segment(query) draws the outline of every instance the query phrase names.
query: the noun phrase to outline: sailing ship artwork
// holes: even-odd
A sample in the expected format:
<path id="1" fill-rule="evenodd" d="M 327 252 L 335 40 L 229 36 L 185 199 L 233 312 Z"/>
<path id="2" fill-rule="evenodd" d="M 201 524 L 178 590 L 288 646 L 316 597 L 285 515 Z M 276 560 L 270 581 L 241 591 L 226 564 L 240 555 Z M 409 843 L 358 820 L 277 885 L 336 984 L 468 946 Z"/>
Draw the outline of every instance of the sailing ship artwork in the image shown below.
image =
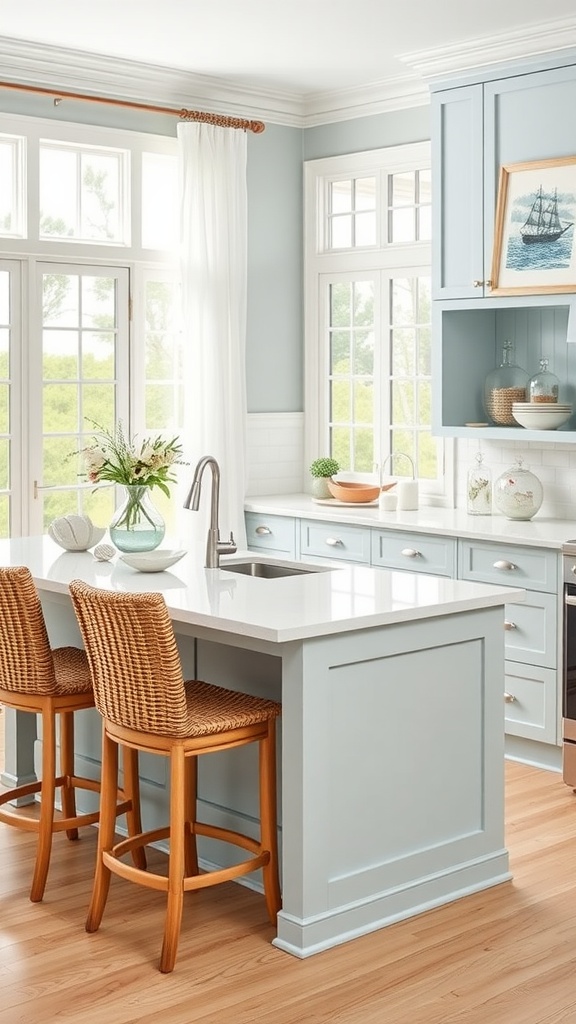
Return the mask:
<path id="1" fill-rule="evenodd" d="M 511 221 L 506 254 L 506 269 L 518 271 L 541 270 L 558 270 L 570 267 L 573 255 L 576 196 L 570 193 L 560 192 L 557 186 L 546 188 L 540 183 L 536 190 L 516 197 L 510 211 Z"/>
<path id="2" fill-rule="evenodd" d="M 569 156 L 500 166 L 491 273 L 488 287 L 492 295 L 510 295 L 576 292 L 576 156 Z"/>

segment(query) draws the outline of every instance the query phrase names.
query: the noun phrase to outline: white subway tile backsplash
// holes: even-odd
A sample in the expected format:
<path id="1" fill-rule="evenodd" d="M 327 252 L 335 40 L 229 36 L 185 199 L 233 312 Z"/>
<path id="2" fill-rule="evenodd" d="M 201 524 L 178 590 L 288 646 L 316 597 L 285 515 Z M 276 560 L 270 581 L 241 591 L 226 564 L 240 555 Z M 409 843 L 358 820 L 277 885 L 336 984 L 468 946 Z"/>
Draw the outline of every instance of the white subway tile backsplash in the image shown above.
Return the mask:
<path id="1" fill-rule="evenodd" d="M 477 440 L 459 439 L 455 445 L 456 507 L 466 508 L 466 482 L 469 468 L 475 464 L 475 456 L 480 448 L 484 457 L 484 464 L 490 468 L 493 481 L 521 457 L 524 465 L 537 475 L 545 489 L 541 514 L 553 518 L 576 519 L 576 445 L 524 443 L 520 441 L 502 442 L 482 439 Z M 300 413 L 249 414 L 247 430 L 248 452 L 248 496 L 276 494 L 300 493 L 307 490 L 308 480 L 304 465 L 304 415 Z"/>

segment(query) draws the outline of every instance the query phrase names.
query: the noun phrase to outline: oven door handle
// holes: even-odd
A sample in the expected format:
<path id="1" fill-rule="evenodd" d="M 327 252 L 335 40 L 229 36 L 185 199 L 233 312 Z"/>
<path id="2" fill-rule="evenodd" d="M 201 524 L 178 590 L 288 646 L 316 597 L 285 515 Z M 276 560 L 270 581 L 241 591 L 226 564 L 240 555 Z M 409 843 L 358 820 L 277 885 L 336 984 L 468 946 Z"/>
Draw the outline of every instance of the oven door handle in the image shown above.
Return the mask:
<path id="1" fill-rule="evenodd" d="M 572 596 L 567 594 L 565 596 L 565 604 L 568 605 L 572 606 L 576 606 L 576 595 Z"/>

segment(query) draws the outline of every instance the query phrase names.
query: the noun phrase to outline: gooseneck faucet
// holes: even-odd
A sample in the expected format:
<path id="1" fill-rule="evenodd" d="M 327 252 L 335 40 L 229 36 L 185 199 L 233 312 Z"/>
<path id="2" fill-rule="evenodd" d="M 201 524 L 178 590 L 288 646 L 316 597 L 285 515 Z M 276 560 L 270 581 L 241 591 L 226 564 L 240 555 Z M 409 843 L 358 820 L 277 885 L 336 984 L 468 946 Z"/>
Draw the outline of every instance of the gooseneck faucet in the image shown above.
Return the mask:
<path id="1" fill-rule="evenodd" d="M 205 567 L 210 568 L 219 568 L 219 554 L 233 554 L 238 549 L 231 531 L 229 541 L 221 541 L 218 522 L 219 510 L 220 468 L 214 456 L 205 456 L 199 460 L 196 467 L 190 491 L 183 506 L 196 512 L 199 508 L 202 478 L 205 469 L 209 464 L 212 474 L 211 507 L 210 525 L 207 537 L 206 560 Z"/>

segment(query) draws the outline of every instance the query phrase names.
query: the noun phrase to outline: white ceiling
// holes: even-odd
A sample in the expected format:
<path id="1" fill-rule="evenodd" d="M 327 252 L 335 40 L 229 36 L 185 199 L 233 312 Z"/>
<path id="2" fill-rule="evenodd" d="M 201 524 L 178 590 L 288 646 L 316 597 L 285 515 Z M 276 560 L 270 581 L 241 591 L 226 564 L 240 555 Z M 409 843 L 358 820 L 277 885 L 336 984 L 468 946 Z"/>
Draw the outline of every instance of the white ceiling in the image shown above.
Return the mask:
<path id="1" fill-rule="evenodd" d="M 0 0 L 0 73 L 2 77 L 3 51 L 10 42 L 38 44 L 133 61 L 181 71 L 186 75 L 209 76 L 240 92 L 283 95 L 298 99 L 418 79 L 443 58 L 451 66 L 474 64 L 576 44 L 576 9 L 573 0 L 435 0 L 89 0 Z"/>

